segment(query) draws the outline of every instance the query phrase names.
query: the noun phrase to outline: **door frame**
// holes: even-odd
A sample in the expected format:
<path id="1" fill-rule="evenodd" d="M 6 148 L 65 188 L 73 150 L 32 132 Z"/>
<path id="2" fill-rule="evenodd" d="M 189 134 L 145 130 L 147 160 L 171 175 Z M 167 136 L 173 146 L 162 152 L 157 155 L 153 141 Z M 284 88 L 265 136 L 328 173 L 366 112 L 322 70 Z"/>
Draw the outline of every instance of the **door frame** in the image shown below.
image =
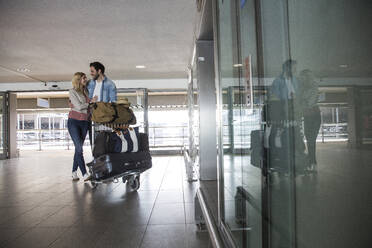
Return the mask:
<path id="1" fill-rule="evenodd" d="M 224 210 L 224 169 L 223 158 L 224 154 L 223 141 L 222 105 L 222 99 L 223 99 L 220 81 L 219 41 L 220 26 L 219 21 L 218 0 L 213 0 L 213 24 L 214 36 L 215 58 L 215 77 L 217 100 L 217 117 L 218 159 L 217 163 L 218 169 L 218 227 L 226 244 L 230 247 L 237 247 L 231 233 L 225 224 L 222 217 Z M 263 167 L 261 173 L 261 207 L 262 211 L 261 215 L 262 233 L 262 248 L 268 248 L 270 243 L 269 208 L 269 193 L 267 172 L 267 165 L 263 163 Z M 262 37 L 261 6 L 261 0 L 253 0 L 255 5 L 256 35 L 257 65 L 259 85 L 263 85 L 264 70 Z M 235 16 L 236 32 L 234 33 L 237 45 L 234 52 L 240 55 L 240 50 L 241 42 L 240 42 L 239 11 L 234 9 Z M 239 5 L 239 0 L 234 0 L 236 9 Z"/>
<path id="2" fill-rule="evenodd" d="M 3 140 L 3 153 L 0 153 L 0 160 L 8 159 L 9 157 L 9 109 L 9 92 L 0 92 L 0 96 L 2 96 L 2 101 L 0 101 L 0 105 L 1 103 L 3 107 L 2 110 L 2 116 L 3 120 L 2 123 L 2 127 L 1 127 L 3 131 L 0 135 L 2 135 L 1 139 Z"/>

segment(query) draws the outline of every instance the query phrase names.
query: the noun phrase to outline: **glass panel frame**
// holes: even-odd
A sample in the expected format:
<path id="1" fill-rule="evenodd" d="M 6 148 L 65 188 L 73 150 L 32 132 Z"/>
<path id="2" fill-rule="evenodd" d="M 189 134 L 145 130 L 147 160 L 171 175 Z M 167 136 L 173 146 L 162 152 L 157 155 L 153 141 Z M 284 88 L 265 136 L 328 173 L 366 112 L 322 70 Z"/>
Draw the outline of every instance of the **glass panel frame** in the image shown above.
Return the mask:
<path id="1" fill-rule="evenodd" d="M 9 155 L 9 149 L 8 151 L 9 145 L 9 133 L 8 118 L 9 120 L 8 113 L 8 100 L 9 94 L 4 92 L 0 92 L 0 103 L 1 107 L 0 118 L 0 129 L 1 127 L 0 134 L 0 140 L 1 138 L 0 147 L 0 159 L 7 159 Z"/>

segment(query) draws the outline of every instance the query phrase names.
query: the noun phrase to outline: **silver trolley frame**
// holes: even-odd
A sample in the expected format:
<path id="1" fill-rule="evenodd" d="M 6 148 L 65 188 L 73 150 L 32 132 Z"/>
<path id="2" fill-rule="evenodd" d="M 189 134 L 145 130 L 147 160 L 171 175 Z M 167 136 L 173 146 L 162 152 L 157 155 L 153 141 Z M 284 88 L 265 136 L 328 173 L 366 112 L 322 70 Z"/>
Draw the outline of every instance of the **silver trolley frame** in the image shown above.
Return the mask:
<path id="1" fill-rule="evenodd" d="M 134 190 L 138 190 L 140 186 L 140 172 L 133 170 L 129 170 L 129 171 L 101 180 L 96 180 L 92 178 L 90 181 L 91 185 L 94 189 L 100 184 L 106 183 L 112 183 L 110 182 L 118 183 L 121 178 L 123 183 L 124 183 L 128 182 L 129 186 Z M 101 131 L 112 131 L 116 128 L 119 128 L 119 125 L 115 124 L 101 124 L 93 122 L 91 122 L 92 127 L 91 128 L 92 139 L 91 141 L 92 145 L 91 146 L 92 152 L 93 154 L 94 145 L 94 141 L 96 137 L 96 133 L 100 132 Z M 92 176 L 92 171 L 91 167 L 88 166 L 89 170 L 89 172 Z"/>

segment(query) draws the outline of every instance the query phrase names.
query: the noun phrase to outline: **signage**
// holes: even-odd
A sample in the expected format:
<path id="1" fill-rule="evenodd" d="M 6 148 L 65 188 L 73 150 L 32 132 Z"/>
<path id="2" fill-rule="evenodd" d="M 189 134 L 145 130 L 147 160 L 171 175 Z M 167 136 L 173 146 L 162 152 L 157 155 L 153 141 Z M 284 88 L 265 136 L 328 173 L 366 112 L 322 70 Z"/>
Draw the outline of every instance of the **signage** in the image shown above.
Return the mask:
<path id="1" fill-rule="evenodd" d="M 49 100 L 41 98 L 37 98 L 37 106 L 40 107 L 46 108 L 50 108 Z"/>

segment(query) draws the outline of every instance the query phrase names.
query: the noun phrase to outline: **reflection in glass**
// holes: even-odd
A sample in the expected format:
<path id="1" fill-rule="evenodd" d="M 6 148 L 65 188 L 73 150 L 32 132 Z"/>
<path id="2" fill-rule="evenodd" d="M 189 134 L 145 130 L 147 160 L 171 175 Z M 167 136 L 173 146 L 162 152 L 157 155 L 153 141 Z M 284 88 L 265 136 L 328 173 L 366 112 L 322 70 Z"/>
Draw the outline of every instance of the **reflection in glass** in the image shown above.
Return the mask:
<path id="1" fill-rule="evenodd" d="M 220 149 L 224 152 L 222 188 L 220 192 L 222 213 L 221 221 L 237 247 L 320 247 L 371 247 L 372 210 L 372 166 L 372 106 L 372 31 L 370 27 L 372 2 L 364 0 L 314 1 L 297 0 L 279 1 L 227 1 L 218 0 L 218 15 L 219 79 L 221 92 L 223 135 L 224 144 Z"/>

